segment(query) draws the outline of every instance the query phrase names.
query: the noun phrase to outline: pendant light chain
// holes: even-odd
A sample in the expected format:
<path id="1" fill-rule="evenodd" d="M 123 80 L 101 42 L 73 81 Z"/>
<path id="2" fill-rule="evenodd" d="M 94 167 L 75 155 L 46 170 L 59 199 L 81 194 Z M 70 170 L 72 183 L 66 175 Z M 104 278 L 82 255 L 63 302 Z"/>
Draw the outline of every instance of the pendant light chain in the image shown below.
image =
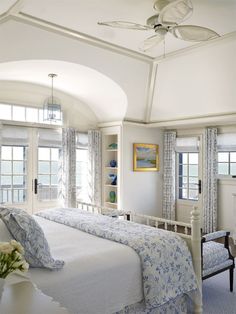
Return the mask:
<path id="1" fill-rule="evenodd" d="M 51 77 L 52 81 L 51 83 L 52 89 L 52 105 L 53 103 L 53 95 L 54 97 L 53 92 L 53 81 L 54 77 L 57 77 L 57 74 L 51 73 L 47 75 L 50 77 Z"/>

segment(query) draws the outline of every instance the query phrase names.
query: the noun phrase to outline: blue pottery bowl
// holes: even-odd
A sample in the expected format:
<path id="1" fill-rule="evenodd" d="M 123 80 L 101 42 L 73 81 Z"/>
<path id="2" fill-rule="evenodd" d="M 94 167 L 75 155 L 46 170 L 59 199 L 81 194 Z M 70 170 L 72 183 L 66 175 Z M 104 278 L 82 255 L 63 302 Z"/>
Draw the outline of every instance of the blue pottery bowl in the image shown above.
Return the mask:
<path id="1" fill-rule="evenodd" d="M 111 168 L 112 167 L 116 167 L 117 165 L 117 164 L 116 160 L 111 160 L 110 163 Z"/>

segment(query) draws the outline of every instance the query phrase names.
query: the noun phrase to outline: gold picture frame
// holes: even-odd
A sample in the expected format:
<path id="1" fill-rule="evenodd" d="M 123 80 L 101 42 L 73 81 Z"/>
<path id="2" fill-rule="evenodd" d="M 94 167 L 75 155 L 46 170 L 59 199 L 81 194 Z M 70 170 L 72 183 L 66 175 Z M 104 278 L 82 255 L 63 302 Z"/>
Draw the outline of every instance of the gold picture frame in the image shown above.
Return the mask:
<path id="1" fill-rule="evenodd" d="M 133 146 L 133 170 L 136 171 L 159 171 L 159 145 L 154 144 L 150 144 L 134 143 Z"/>

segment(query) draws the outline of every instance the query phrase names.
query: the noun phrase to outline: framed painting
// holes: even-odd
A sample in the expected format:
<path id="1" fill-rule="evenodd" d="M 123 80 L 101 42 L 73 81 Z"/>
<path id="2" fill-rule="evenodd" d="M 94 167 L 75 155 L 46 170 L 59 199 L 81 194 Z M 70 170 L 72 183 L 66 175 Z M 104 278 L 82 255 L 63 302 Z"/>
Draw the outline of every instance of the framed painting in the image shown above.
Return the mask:
<path id="1" fill-rule="evenodd" d="M 159 169 L 159 146 L 155 144 L 142 144 L 134 143 L 133 146 L 133 170 L 136 171 L 158 171 Z"/>

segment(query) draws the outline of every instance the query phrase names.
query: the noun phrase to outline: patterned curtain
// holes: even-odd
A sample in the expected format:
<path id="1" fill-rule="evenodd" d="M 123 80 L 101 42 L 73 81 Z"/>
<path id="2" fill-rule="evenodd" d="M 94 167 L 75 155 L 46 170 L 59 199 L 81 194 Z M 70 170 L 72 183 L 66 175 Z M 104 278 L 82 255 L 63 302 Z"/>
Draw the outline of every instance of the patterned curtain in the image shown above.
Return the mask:
<path id="1" fill-rule="evenodd" d="M 76 131 L 72 128 L 62 128 L 62 141 L 61 164 L 61 180 L 60 184 L 61 190 L 61 197 L 63 202 L 63 206 L 68 207 L 76 207 Z"/>
<path id="2" fill-rule="evenodd" d="M 176 136 L 176 132 L 174 131 L 168 131 L 164 133 L 164 171 L 163 194 L 163 218 L 168 219 L 175 220 L 175 212 L 176 192 L 176 188 L 175 184 L 176 176 L 176 169 L 175 154 Z"/>
<path id="3" fill-rule="evenodd" d="M 204 136 L 204 148 L 205 156 L 204 154 L 203 173 L 204 180 L 203 183 L 203 232 L 208 233 L 216 231 L 217 225 L 217 128 L 206 128 Z"/>
<path id="4" fill-rule="evenodd" d="M 101 132 L 97 130 L 89 130 L 88 133 L 88 153 L 89 157 L 88 172 L 89 176 L 88 180 L 89 192 L 89 197 L 90 201 L 92 204 L 101 205 L 101 159 L 102 155 L 101 146 Z"/>

